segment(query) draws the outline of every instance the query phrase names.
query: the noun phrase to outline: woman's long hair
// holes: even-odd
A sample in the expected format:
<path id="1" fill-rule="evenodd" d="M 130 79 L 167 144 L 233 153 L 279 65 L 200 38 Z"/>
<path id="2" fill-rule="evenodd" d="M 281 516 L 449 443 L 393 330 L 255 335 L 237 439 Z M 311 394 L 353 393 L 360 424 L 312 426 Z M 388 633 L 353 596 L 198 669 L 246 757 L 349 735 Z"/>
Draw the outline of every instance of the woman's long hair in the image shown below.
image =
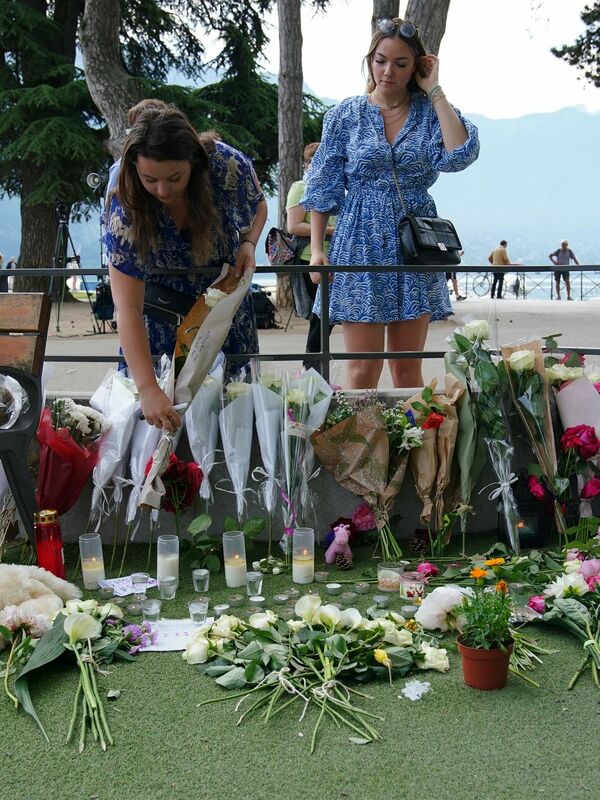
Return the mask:
<path id="1" fill-rule="evenodd" d="M 403 36 L 398 33 L 399 27 L 406 21 L 401 18 L 395 18 L 391 21 L 396 25 L 393 33 L 385 33 L 377 29 L 372 38 L 369 49 L 363 61 L 363 68 L 366 68 L 368 76 L 366 91 L 368 93 L 372 92 L 376 86 L 373 75 L 372 68 L 373 59 L 378 46 L 383 39 L 390 38 L 399 38 L 409 46 L 413 53 L 416 59 L 427 54 L 423 44 L 419 37 L 418 32 L 413 36 L 409 38 Z M 414 74 L 407 87 L 410 94 L 415 92 L 424 94 L 423 90 L 418 86 Z"/>
<path id="2" fill-rule="evenodd" d="M 215 210 L 213 192 L 209 176 L 209 161 L 206 144 L 209 148 L 215 144 L 210 136 L 200 137 L 184 114 L 173 106 L 160 109 L 150 107 L 140 111 L 128 134 L 122 156 L 117 191 L 119 199 L 131 218 L 134 242 L 143 260 L 148 256 L 149 244 L 157 245 L 157 210 L 159 203 L 144 187 L 137 173 L 136 162 L 139 156 L 158 161 L 187 161 L 191 163 L 190 179 L 185 192 L 186 209 L 190 225 L 192 255 L 197 266 L 205 265 L 211 253 L 213 237 L 220 238 L 223 233 Z"/>

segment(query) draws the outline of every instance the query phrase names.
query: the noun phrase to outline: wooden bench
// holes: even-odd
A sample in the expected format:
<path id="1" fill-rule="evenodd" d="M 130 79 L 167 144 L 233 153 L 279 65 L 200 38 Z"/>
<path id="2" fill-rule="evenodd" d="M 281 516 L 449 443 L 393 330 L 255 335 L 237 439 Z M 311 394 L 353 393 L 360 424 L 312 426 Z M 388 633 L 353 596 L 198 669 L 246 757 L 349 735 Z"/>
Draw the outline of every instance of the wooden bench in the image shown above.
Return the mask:
<path id="1" fill-rule="evenodd" d="M 5 470 L 7 481 L 23 524 L 33 545 L 34 539 L 33 524 L 36 507 L 33 481 L 27 466 L 27 452 L 38 425 L 42 403 L 41 376 L 44 359 L 51 304 L 49 296 L 45 294 L 14 293 L 10 294 L 0 293 L 0 374 L 10 375 L 21 384 L 27 393 L 30 405 L 29 409 L 21 414 L 12 428 L 0 429 L 0 460 Z"/>

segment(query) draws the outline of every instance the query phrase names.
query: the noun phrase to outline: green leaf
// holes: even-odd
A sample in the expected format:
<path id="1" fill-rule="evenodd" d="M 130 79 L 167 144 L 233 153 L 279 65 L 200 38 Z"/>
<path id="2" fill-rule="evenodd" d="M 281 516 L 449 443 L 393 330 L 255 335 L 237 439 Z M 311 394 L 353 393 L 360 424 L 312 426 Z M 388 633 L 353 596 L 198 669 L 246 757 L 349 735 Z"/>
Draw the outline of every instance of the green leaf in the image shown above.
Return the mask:
<path id="1" fill-rule="evenodd" d="M 265 527 L 265 523 L 264 519 L 260 518 L 252 518 L 243 523 L 242 530 L 245 536 L 250 539 L 253 539 L 263 531 Z"/>
<path id="2" fill-rule="evenodd" d="M 8 643 L 12 643 L 13 638 L 13 634 L 11 630 L 4 626 L 0 625 L 0 636 L 7 640 Z"/>
<path id="3" fill-rule="evenodd" d="M 20 672 L 15 681 L 14 691 L 16 696 L 26 712 L 30 714 L 40 729 L 45 739 L 49 741 L 48 737 L 42 724 L 37 715 L 31 699 L 28 682 L 28 675 L 33 672 L 46 666 L 65 654 L 65 645 L 69 640 L 63 628 L 64 616 L 60 613 L 56 618 L 53 628 L 41 637 L 30 659 Z"/>
<path id="4" fill-rule="evenodd" d="M 253 662 L 247 666 L 245 670 L 245 678 L 246 682 L 251 683 L 258 683 L 263 680 L 265 676 L 265 672 L 260 663 Z"/>
<path id="5" fill-rule="evenodd" d="M 217 678 L 215 682 L 224 688 L 231 690 L 243 688 L 247 683 L 245 676 L 245 668 L 236 666 L 228 670 L 228 672 Z"/>
<path id="6" fill-rule="evenodd" d="M 553 609 L 558 609 L 561 613 L 580 627 L 584 627 L 587 625 L 592 625 L 592 616 L 584 604 L 574 598 L 555 598 L 553 604 Z"/>
<path id="7" fill-rule="evenodd" d="M 210 515 L 206 513 L 203 513 L 193 519 L 187 529 L 190 534 L 197 534 L 207 530 L 212 523 L 212 519 Z"/>
<path id="8" fill-rule="evenodd" d="M 237 653 L 237 658 L 244 660 L 254 661 L 260 659 L 263 652 L 263 648 L 260 643 L 255 640 L 252 641 L 244 648 Z"/>
<path id="9" fill-rule="evenodd" d="M 224 531 L 234 531 L 239 530 L 238 524 L 237 520 L 227 515 L 224 520 L 223 527 L 224 525 Z"/>
<path id="10" fill-rule="evenodd" d="M 209 554 L 204 560 L 204 564 L 207 569 L 211 572 L 219 572 L 221 568 L 221 562 L 219 557 L 215 554 Z"/>

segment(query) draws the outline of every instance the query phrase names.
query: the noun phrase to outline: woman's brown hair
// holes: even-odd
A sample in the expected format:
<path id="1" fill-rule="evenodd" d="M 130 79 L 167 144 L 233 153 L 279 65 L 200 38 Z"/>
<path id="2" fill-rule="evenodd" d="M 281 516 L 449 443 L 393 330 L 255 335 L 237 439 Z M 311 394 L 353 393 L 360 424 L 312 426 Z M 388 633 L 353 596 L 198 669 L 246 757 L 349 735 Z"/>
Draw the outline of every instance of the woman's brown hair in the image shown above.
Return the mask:
<path id="1" fill-rule="evenodd" d="M 417 59 L 422 56 L 427 54 L 423 44 L 418 35 L 418 30 L 413 36 L 409 37 L 402 36 L 399 32 L 399 27 L 406 21 L 401 18 L 395 18 L 391 21 L 394 23 L 394 30 L 390 33 L 385 33 L 377 29 L 372 38 L 369 49 L 363 61 L 363 68 L 366 67 L 368 75 L 367 86 L 366 90 L 368 94 L 375 89 L 375 83 L 372 70 L 372 62 L 377 48 L 382 40 L 388 38 L 399 38 L 408 45 Z M 424 94 L 418 85 L 413 74 L 407 88 L 410 93 L 415 92 Z"/>
<path id="2" fill-rule="evenodd" d="M 187 161 L 191 163 L 191 173 L 185 196 L 191 234 L 191 248 L 196 266 L 205 265 L 209 259 L 214 233 L 219 239 L 221 230 L 214 205 L 213 193 L 209 175 L 209 160 L 206 147 L 186 116 L 176 108 L 169 106 L 165 108 L 144 108 L 138 114 L 128 134 L 122 156 L 117 189 L 118 197 L 131 218 L 134 243 L 143 259 L 147 257 L 149 243 L 156 245 L 158 201 L 148 193 L 142 184 L 137 172 L 136 163 L 139 156 L 158 161 Z M 212 143 L 210 136 L 205 138 L 207 144 Z"/>

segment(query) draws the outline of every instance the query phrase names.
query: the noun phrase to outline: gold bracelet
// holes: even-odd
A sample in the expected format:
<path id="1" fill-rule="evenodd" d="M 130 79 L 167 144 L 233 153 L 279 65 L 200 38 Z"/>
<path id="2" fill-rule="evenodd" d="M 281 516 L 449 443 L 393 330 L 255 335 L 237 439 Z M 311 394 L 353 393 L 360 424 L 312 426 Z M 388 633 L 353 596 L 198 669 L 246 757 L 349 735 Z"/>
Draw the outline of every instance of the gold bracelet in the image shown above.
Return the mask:
<path id="1" fill-rule="evenodd" d="M 256 243 L 251 240 L 247 239 L 242 239 L 244 240 L 240 240 L 240 246 L 244 244 L 248 243 L 252 245 L 255 250 L 256 248 Z"/>

